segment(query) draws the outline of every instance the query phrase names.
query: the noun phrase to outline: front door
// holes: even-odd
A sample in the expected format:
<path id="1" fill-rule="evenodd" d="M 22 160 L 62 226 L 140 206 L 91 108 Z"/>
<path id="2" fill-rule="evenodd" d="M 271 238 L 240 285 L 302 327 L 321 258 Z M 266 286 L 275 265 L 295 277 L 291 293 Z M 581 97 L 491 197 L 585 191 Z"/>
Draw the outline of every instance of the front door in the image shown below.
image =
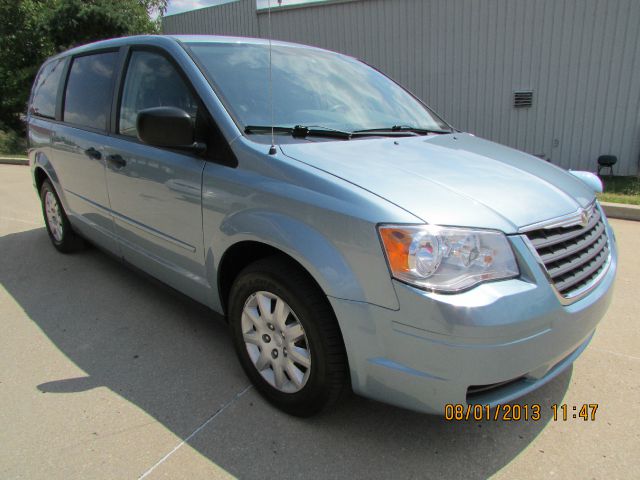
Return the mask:
<path id="1" fill-rule="evenodd" d="M 209 286 L 205 278 L 202 226 L 201 185 L 205 160 L 193 154 L 150 146 L 137 140 L 136 119 L 138 111 L 151 107 L 170 106 L 181 108 L 196 120 L 200 106 L 191 90 L 168 57 L 157 51 L 131 49 L 125 74 L 115 135 L 109 138 L 106 150 L 107 184 L 116 231 L 123 256 L 126 260 L 181 291 L 201 301 L 205 301 Z"/>

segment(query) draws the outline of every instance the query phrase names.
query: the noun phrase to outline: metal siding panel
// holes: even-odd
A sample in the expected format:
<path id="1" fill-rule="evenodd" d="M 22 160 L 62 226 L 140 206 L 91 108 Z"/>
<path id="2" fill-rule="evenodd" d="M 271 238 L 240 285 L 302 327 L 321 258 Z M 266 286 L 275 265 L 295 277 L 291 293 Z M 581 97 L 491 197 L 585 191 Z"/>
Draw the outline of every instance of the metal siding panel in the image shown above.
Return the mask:
<path id="1" fill-rule="evenodd" d="M 473 95 L 474 101 L 473 115 L 471 119 L 471 132 L 481 136 L 486 136 L 486 132 L 488 128 L 487 122 L 488 118 L 486 107 L 487 76 L 489 60 L 486 54 L 488 53 L 489 31 L 487 28 L 483 28 L 488 22 L 488 9 L 486 5 L 481 5 L 474 3 L 475 14 L 473 14 L 477 21 L 475 28 L 476 30 L 476 67 L 474 71 L 474 80 L 472 80 L 474 89 Z"/>
<path id="2" fill-rule="evenodd" d="M 568 167 L 594 170 L 598 154 L 611 153 L 619 156 L 617 174 L 637 174 L 640 148 L 640 28 L 640 2 L 633 0 L 462 0 L 452 2 L 438 0 L 362 0 L 351 2 L 272 11 L 273 38 L 320 46 L 359 57 L 379 68 L 423 99 L 452 124 L 481 136 L 537 154 L 544 154 L 556 164 Z M 163 18 L 163 33 L 220 33 L 244 36 L 266 36 L 267 15 L 255 11 L 255 0 L 240 1 Z M 519 88 L 534 89 L 534 107 L 517 110 L 512 107 L 512 91 Z M 561 142 L 557 148 L 552 145 L 555 138 Z"/>
<path id="3" fill-rule="evenodd" d="M 461 128 L 466 128 L 462 125 L 463 119 L 460 113 L 461 107 L 461 100 L 459 95 L 461 79 L 461 69 L 462 29 L 463 27 L 461 22 L 462 16 L 462 4 L 459 2 L 447 2 L 449 12 L 447 18 L 450 22 L 450 26 L 453 33 L 453 39 L 449 44 L 450 46 L 448 58 L 449 67 L 449 81 L 447 82 L 450 86 L 448 101 L 451 105 L 450 116 L 457 119 L 457 123 L 461 125 Z"/>
<path id="4" fill-rule="evenodd" d="M 201 34 L 205 32 L 206 30 L 206 22 L 205 20 L 207 15 L 206 10 L 202 12 L 198 11 L 195 17 L 197 28 L 198 33 Z"/>
<path id="5" fill-rule="evenodd" d="M 547 100 L 544 105 L 544 112 L 543 116 L 544 122 L 544 129 L 543 140 L 547 154 L 547 158 L 553 159 L 553 144 L 555 135 L 554 118 L 554 107 L 557 101 L 557 79 L 559 67 L 559 49 L 555 47 L 560 45 L 562 30 L 559 26 L 561 23 L 561 14 L 559 11 L 562 7 L 561 2 L 552 2 L 550 6 L 552 20 L 551 21 L 549 51 L 547 59 L 548 64 L 547 71 Z"/>
<path id="6" fill-rule="evenodd" d="M 502 23 L 499 14 L 500 10 L 499 5 L 499 0 L 493 0 L 491 6 L 492 14 L 490 18 L 491 23 L 490 28 L 491 33 L 490 38 L 490 56 L 487 83 L 487 111 L 489 122 L 489 128 L 487 134 L 487 138 L 497 140 L 497 136 L 500 129 L 498 122 L 499 118 L 496 105 L 497 99 L 496 97 L 499 90 L 499 85 L 498 81 L 502 78 L 497 73 L 499 69 L 499 51 L 500 45 L 498 32 L 499 28 L 498 25 Z"/>
<path id="7" fill-rule="evenodd" d="M 607 81 L 603 97 L 602 126 L 600 136 L 599 149 L 600 153 L 609 153 L 617 155 L 619 159 L 627 158 L 631 161 L 623 162 L 614 169 L 619 174 L 625 174 L 636 173 L 638 151 L 634 149 L 634 141 L 624 142 L 614 141 L 614 137 L 620 138 L 617 132 L 629 132 L 631 139 L 638 136 L 638 125 L 632 115 L 626 119 L 630 109 L 634 113 L 638 111 L 638 87 L 628 92 L 626 87 L 632 80 L 632 75 L 639 77 L 634 67 L 634 58 L 633 45 L 639 44 L 636 36 L 635 41 L 628 41 L 628 35 L 631 30 L 637 29 L 637 24 L 628 23 L 633 19 L 628 1 L 620 2 L 615 18 L 611 22 L 614 28 L 610 33 L 610 45 L 609 64 L 607 68 Z"/>
<path id="8" fill-rule="evenodd" d="M 524 14 L 518 14 L 522 5 L 522 0 L 512 0 L 507 3 L 508 11 L 508 23 L 507 38 L 511 38 L 510 47 L 506 49 L 506 58 L 507 64 L 505 73 L 508 73 L 508 78 L 504 91 L 505 99 L 509 97 L 509 105 L 512 101 L 513 91 L 518 89 L 527 88 L 525 83 L 521 80 L 520 75 L 521 64 L 523 52 L 523 39 L 521 33 L 523 29 L 524 18 Z M 506 142 L 518 148 L 522 148 L 518 143 L 518 123 L 522 116 L 526 114 L 526 109 L 519 109 L 509 108 L 508 114 L 505 118 L 506 124 L 505 128 L 506 136 Z"/>
<path id="9" fill-rule="evenodd" d="M 588 80 L 589 52 L 584 48 L 584 44 L 590 42 L 592 28 L 590 12 L 588 7 L 590 2 L 584 2 L 576 7 L 574 22 L 577 28 L 577 32 L 574 36 L 573 53 L 572 59 L 575 63 L 575 78 L 570 77 L 570 92 L 567 96 L 567 100 L 570 104 L 571 109 L 568 118 L 571 129 L 563 136 L 562 153 L 567 157 L 569 166 L 576 169 L 586 168 L 588 160 L 582 157 L 581 144 L 584 139 L 584 123 L 588 114 L 585 110 L 585 103 L 588 92 Z M 595 12 L 595 6 L 591 12 Z"/>
<path id="10" fill-rule="evenodd" d="M 573 87 L 573 96 L 574 103 L 571 117 L 572 119 L 572 130 L 569 137 L 565 138 L 565 142 L 569 144 L 569 157 L 573 159 L 572 168 L 582 168 L 583 163 L 582 144 L 584 137 L 585 125 L 585 104 L 589 91 L 588 87 L 589 77 L 589 69 L 590 51 L 593 38 L 591 34 L 593 30 L 595 22 L 595 1 L 585 1 L 580 9 L 582 13 L 579 17 L 579 24 L 582 28 L 578 41 L 580 46 L 578 52 L 574 55 L 577 59 L 577 77 Z M 587 162 L 584 162 L 585 167 Z"/>
<path id="11" fill-rule="evenodd" d="M 601 129 L 604 128 L 603 120 L 603 116 L 605 105 L 605 99 L 608 81 L 608 72 L 610 65 L 611 50 L 612 48 L 611 36 L 612 20 L 615 20 L 613 6 L 616 2 L 605 4 L 601 1 L 604 17 L 602 24 L 602 33 L 600 45 L 600 54 L 599 61 L 596 68 L 595 86 L 593 108 L 593 129 L 590 137 L 589 148 L 590 155 L 588 160 L 595 163 L 596 157 L 602 153 L 601 146 Z"/>
<path id="12" fill-rule="evenodd" d="M 428 2 L 423 9 L 423 15 L 426 15 L 429 27 L 428 45 L 430 54 L 429 61 L 422 65 L 423 78 L 428 78 L 429 89 L 422 98 L 434 108 L 434 110 L 440 114 L 442 113 L 439 102 L 437 101 L 438 95 L 438 79 L 439 75 L 437 66 L 440 53 L 438 42 L 439 41 L 438 32 L 436 28 L 437 22 L 437 17 L 435 13 L 435 9 L 432 2 Z"/>
<path id="13" fill-rule="evenodd" d="M 409 59 L 408 64 L 408 73 L 410 77 L 409 81 L 413 93 L 420 97 L 424 96 L 424 83 L 419 80 L 418 69 L 426 60 L 426 55 L 425 46 L 422 38 L 424 29 L 422 27 L 421 20 L 420 3 L 413 1 L 410 3 L 411 12 L 408 16 L 408 27 L 405 32 L 406 33 L 408 49 L 407 55 Z"/>
<path id="14" fill-rule="evenodd" d="M 506 92 L 510 83 L 508 64 L 506 59 L 509 53 L 507 46 L 512 44 L 512 40 L 509 36 L 509 26 L 511 21 L 508 15 L 508 8 L 509 2 L 503 1 L 499 2 L 498 15 L 498 34 L 497 45 L 495 79 L 494 106 L 495 124 L 496 128 L 493 133 L 494 137 L 498 142 L 508 144 L 508 140 L 505 127 L 508 123 L 508 116 L 511 111 L 504 106 L 508 102 L 510 96 Z"/>
<path id="15" fill-rule="evenodd" d="M 436 62 L 437 49 L 435 45 L 435 35 L 432 28 L 433 16 L 431 13 L 431 8 L 429 2 L 418 2 L 420 12 L 417 16 L 417 20 L 422 25 L 420 42 L 422 47 L 422 53 L 420 61 L 416 60 L 416 92 L 419 97 L 437 109 L 437 106 L 433 104 L 435 85 L 435 78 L 432 67 Z"/>
<path id="16" fill-rule="evenodd" d="M 551 50 L 551 32 L 553 20 L 553 14 L 548 2 L 539 2 L 538 5 L 541 12 L 541 27 L 538 32 L 541 37 L 539 56 L 539 63 L 537 80 L 534 84 L 538 92 L 538 102 L 536 106 L 536 113 L 534 123 L 534 144 L 536 149 L 534 153 L 546 156 L 548 151 L 547 147 L 551 143 L 545 141 L 545 126 L 546 122 L 545 111 L 545 107 L 548 102 L 549 88 L 549 53 Z"/>
<path id="17" fill-rule="evenodd" d="M 626 70 L 630 74 L 624 78 L 630 78 L 628 90 L 621 89 L 621 93 L 626 94 L 621 100 L 621 104 L 625 105 L 626 111 L 624 116 L 618 115 L 619 122 L 618 126 L 622 134 L 619 142 L 622 146 L 623 164 L 618 169 L 624 174 L 637 174 L 640 160 L 640 36 L 637 26 L 640 22 L 640 3 L 635 0 L 631 1 L 632 8 L 629 14 L 628 31 L 632 38 L 625 42 L 629 46 L 633 44 L 633 53 L 627 59 L 626 64 L 630 66 Z"/>
<path id="18" fill-rule="evenodd" d="M 629 122 L 628 118 L 629 108 L 630 107 L 628 99 L 631 92 L 632 78 L 636 69 L 634 64 L 637 59 L 636 55 L 638 43 L 633 41 L 634 35 L 634 31 L 637 27 L 638 18 L 634 18 L 633 11 L 633 2 L 636 0 L 630 0 L 626 2 L 626 9 L 624 9 L 626 17 L 626 24 L 624 28 L 624 33 L 622 37 L 622 55 L 621 68 L 619 77 L 621 80 L 617 89 L 617 94 L 615 124 L 612 130 L 610 144 L 615 146 L 619 146 L 622 158 L 632 155 L 633 147 L 629 149 L 623 141 L 623 137 L 629 128 L 633 128 L 637 135 L 639 124 L 633 121 Z M 615 169 L 616 173 L 628 174 L 628 168 L 622 168 L 617 165 Z M 638 158 L 637 151 L 635 157 Z M 634 165 L 627 165 L 630 167 Z"/>
<path id="19" fill-rule="evenodd" d="M 593 151 L 599 151 L 599 154 L 605 154 L 609 153 L 619 155 L 619 149 L 611 145 L 610 139 L 612 135 L 612 130 L 607 126 L 613 126 L 615 122 L 616 100 L 619 85 L 613 85 L 614 78 L 619 78 L 619 72 L 621 68 L 621 60 L 622 49 L 617 39 L 624 36 L 624 29 L 620 35 L 617 25 L 624 25 L 620 16 L 623 13 L 622 2 L 615 2 L 615 6 L 612 10 L 606 30 L 604 43 L 607 45 L 606 57 L 609 57 L 602 65 L 601 75 L 602 87 L 600 95 L 602 99 L 602 106 L 599 114 L 600 124 L 598 135 L 593 138 L 598 147 Z M 597 155 L 588 160 L 595 165 L 597 161 Z"/>
<path id="20" fill-rule="evenodd" d="M 469 130 L 470 125 L 469 116 L 469 112 L 472 107 L 470 101 L 469 91 L 472 80 L 470 73 L 470 68 L 471 60 L 470 53 L 472 46 L 470 41 L 471 35 L 470 27 L 471 19 L 470 11 L 472 4 L 467 0 L 464 3 L 459 1 L 459 13 L 462 14 L 462 19 L 460 39 L 462 47 L 460 51 L 459 58 L 460 71 L 458 76 L 460 79 L 457 90 L 457 96 L 459 99 L 459 117 L 464 129 Z"/>
<path id="21" fill-rule="evenodd" d="M 456 36 L 455 25 L 455 13 L 451 2 L 443 3 L 443 7 L 438 13 L 443 16 L 441 25 L 445 25 L 445 31 L 451 32 L 449 39 L 441 32 L 442 37 L 445 41 L 444 56 L 441 60 L 444 74 L 443 81 L 443 102 L 444 112 L 447 118 L 451 118 L 458 124 L 460 119 L 454 116 L 455 104 L 454 89 L 452 80 L 455 76 L 455 61 L 454 57 Z"/>
<path id="22" fill-rule="evenodd" d="M 571 50 L 571 43 L 573 32 L 574 23 L 573 19 L 575 14 L 576 6 L 574 0 L 563 0 L 563 10 L 561 22 L 562 28 L 558 69 L 557 96 L 555 103 L 554 116 L 554 135 L 559 141 L 559 145 L 554 149 L 552 158 L 553 162 L 564 167 L 569 167 L 569 160 L 566 154 L 565 142 L 566 138 L 565 134 L 567 127 L 572 120 L 567 117 L 566 106 L 567 98 L 570 94 L 569 77 L 572 59 Z"/>
<path id="23" fill-rule="evenodd" d="M 601 40 L 604 36 L 604 20 L 607 14 L 606 6 L 602 1 L 598 0 L 595 4 L 594 18 L 596 19 L 593 26 L 591 33 L 593 39 L 590 51 L 589 64 L 586 96 L 584 97 L 583 108 L 584 121 L 582 129 L 582 140 L 580 144 L 580 159 L 579 168 L 586 168 L 589 162 L 588 159 L 593 156 L 593 137 L 597 134 L 596 127 L 598 80 L 600 68 L 603 58 L 604 45 Z"/>
<path id="24" fill-rule="evenodd" d="M 389 4 L 385 2 L 379 5 L 379 11 L 377 24 L 378 26 L 378 43 L 379 51 L 379 55 L 377 64 L 379 68 L 385 71 L 391 76 L 395 77 L 395 72 L 393 72 L 392 65 L 389 59 L 388 48 L 391 43 L 391 31 L 389 28 L 385 28 L 387 24 L 387 20 L 389 18 Z"/>
<path id="25" fill-rule="evenodd" d="M 539 58 L 537 54 L 541 47 L 541 44 L 538 29 L 541 23 L 541 14 L 535 3 L 529 2 L 526 4 L 527 10 L 525 16 L 524 44 L 525 44 L 527 53 L 526 62 L 523 63 L 521 73 L 521 79 L 527 79 L 529 85 L 534 91 L 534 103 L 531 109 L 527 113 L 526 120 L 520 127 L 519 133 L 521 140 L 523 150 L 535 153 L 533 138 L 533 128 L 536 116 L 537 107 L 539 103 L 537 97 L 539 93 L 534 83 L 537 72 L 536 65 Z"/>
<path id="26" fill-rule="evenodd" d="M 469 12 L 470 20 L 469 31 L 471 46 L 467 74 L 467 79 L 469 87 L 467 90 L 467 122 L 469 131 L 475 131 L 479 122 L 478 112 L 480 111 L 479 104 L 478 85 L 479 81 L 480 57 L 480 21 L 481 9 L 476 1 L 469 4 Z"/>
<path id="27" fill-rule="evenodd" d="M 403 59 L 401 55 L 404 50 L 402 47 L 402 40 L 400 34 L 400 8 L 394 8 L 392 4 L 389 5 L 391 24 L 390 37 L 388 45 L 396 47 L 387 49 L 387 60 L 394 78 L 401 83 L 404 83 L 401 66 L 402 68 Z"/>
<path id="28" fill-rule="evenodd" d="M 531 2 L 525 2 L 523 6 L 524 10 L 524 14 L 522 20 L 522 49 L 520 61 L 519 80 L 520 84 L 529 88 L 533 89 L 531 66 L 534 58 L 536 39 L 533 28 L 534 16 L 534 4 Z M 519 116 L 516 131 L 518 148 L 527 151 L 532 151 L 532 145 L 528 142 L 530 129 L 532 121 L 535 115 L 535 108 L 537 101 L 531 108 L 523 110 Z M 534 88 L 534 100 L 536 95 Z"/>

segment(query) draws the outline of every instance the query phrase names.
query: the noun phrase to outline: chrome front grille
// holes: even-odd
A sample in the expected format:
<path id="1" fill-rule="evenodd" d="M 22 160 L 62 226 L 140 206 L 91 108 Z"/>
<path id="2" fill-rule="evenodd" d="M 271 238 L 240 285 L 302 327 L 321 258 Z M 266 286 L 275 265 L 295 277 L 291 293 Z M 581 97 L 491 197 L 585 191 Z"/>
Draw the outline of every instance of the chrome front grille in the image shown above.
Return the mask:
<path id="1" fill-rule="evenodd" d="M 527 231 L 525 234 L 538 255 L 544 267 L 551 282 L 562 297 L 567 298 L 572 298 L 595 283 L 599 278 L 608 265 L 610 256 L 609 243 L 604 222 L 598 207 L 592 206 L 583 218 L 586 222 L 570 225 L 558 225 Z"/>

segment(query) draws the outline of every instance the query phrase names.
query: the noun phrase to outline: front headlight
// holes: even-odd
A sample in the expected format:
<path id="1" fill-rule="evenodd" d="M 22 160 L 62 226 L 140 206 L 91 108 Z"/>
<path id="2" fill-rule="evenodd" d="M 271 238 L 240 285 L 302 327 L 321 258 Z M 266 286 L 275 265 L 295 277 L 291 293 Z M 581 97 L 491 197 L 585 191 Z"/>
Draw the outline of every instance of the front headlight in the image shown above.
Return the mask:
<path id="1" fill-rule="evenodd" d="M 379 232 L 392 275 L 399 280 L 421 288 L 448 293 L 452 293 L 469 288 L 484 281 L 511 278 L 520 273 L 512 250 L 504 233 L 493 231 L 442 227 L 431 225 L 408 226 L 404 225 L 381 225 Z"/>

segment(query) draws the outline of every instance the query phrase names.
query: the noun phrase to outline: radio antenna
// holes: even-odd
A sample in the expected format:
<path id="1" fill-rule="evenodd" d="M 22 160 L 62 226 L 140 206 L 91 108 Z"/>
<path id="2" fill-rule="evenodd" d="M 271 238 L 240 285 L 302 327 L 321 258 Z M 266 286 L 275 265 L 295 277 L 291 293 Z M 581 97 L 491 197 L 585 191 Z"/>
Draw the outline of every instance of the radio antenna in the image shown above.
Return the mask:
<path id="1" fill-rule="evenodd" d="M 273 85 L 272 76 L 272 35 L 271 12 L 271 0 L 268 0 L 268 30 L 269 52 L 269 101 L 271 113 L 271 146 L 269 150 L 269 155 L 275 155 L 277 152 L 275 144 L 274 125 L 275 122 L 274 117 Z"/>

